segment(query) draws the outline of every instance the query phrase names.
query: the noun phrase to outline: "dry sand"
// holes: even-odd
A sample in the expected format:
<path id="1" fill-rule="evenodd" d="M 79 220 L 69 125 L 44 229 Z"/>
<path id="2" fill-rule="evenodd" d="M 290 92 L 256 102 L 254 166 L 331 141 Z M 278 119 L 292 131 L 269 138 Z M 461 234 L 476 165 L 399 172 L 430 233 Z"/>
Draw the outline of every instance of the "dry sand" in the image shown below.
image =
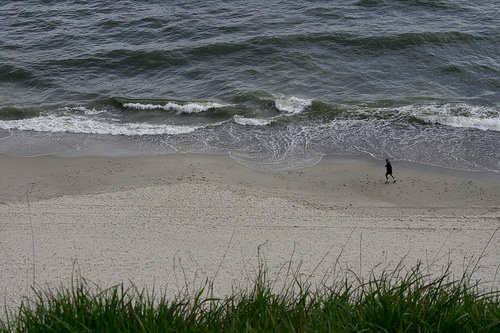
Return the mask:
<path id="1" fill-rule="evenodd" d="M 271 278 L 283 283 L 290 276 L 289 267 L 304 281 L 330 283 L 336 278 L 348 275 L 366 277 L 370 272 L 397 267 L 400 262 L 406 267 L 413 267 L 419 261 L 432 272 L 440 272 L 451 262 L 453 275 L 458 278 L 467 270 L 475 270 L 474 277 L 482 281 L 484 288 L 499 288 L 500 243 L 500 176 L 496 174 L 476 174 L 393 162 L 398 183 L 384 184 L 384 161 L 344 159 L 324 161 L 310 167 L 289 171 L 260 171 L 247 168 L 226 155 L 182 155 L 117 158 L 95 157 L 64 158 L 51 156 L 24 158 L 0 156 L 1 173 L 0 210 L 0 296 L 8 304 L 17 304 L 22 297 L 31 295 L 31 286 L 44 289 L 70 285 L 72 278 L 78 276 L 104 287 L 122 283 L 132 283 L 141 288 L 175 291 L 196 289 L 207 281 L 214 281 L 214 292 L 223 295 L 237 285 L 245 287 L 253 280 L 260 263 L 265 263 Z"/>

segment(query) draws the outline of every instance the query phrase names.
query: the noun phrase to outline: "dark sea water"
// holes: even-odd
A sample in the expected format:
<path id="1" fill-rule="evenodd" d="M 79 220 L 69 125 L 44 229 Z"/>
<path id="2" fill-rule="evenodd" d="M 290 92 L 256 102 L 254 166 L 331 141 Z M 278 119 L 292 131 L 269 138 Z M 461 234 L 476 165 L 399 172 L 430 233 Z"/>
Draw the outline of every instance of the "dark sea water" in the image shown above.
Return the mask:
<path id="1" fill-rule="evenodd" d="M 53 154 L 65 156 L 92 155 L 116 156 L 146 154 L 166 154 L 187 152 L 228 153 L 241 163 L 258 169 L 283 169 L 312 165 L 324 156 L 341 155 L 371 156 L 462 170 L 499 172 L 500 167 L 500 3 L 495 0 L 473 1 L 404 0 L 288 1 L 115 1 L 39 0 L 17 1 L 3 0 L 0 4 L 0 153 L 18 156 Z"/>

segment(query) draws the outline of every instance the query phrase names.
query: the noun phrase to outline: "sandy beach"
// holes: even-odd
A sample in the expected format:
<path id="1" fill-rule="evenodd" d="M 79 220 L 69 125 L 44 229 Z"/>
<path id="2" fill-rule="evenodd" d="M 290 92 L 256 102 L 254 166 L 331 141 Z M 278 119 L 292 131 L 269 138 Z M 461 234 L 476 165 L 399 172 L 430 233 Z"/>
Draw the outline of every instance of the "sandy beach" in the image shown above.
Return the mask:
<path id="1" fill-rule="evenodd" d="M 392 161 L 398 182 L 384 184 L 384 161 L 366 159 L 330 158 L 310 167 L 287 171 L 260 171 L 245 167 L 227 155 L 181 154 L 131 157 L 64 157 L 46 156 L 25 158 L 0 156 L 1 173 L 0 208 L 0 301 L 16 305 L 22 297 L 32 295 L 31 286 L 44 289 L 70 285 L 72 278 L 78 276 L 104 287 L 122 283 L 132 283 L 139 288 L 179 291 L 199 287 L 207 281 L 214 283 L 214 291 L 222 296 L 236 286 L 246 286 L 254 278 L 260 263 L 265 263 L 272 279 L 285 281 L 290 275 L 290 269 L 298 273 L 303 281 L 327 284 L 340 276 L 368 276 L 370 272 L 393 268 L 400 263 L 410 268 L 420 262 L 432 273 L 442 271 L 450 262 L 453 274 L 457 279 L 466 271 L 475 270 L 474 276 L 486 288 L 498 288 L 500 279 L 500 175 L 493 173 L 468 173 Z"/>

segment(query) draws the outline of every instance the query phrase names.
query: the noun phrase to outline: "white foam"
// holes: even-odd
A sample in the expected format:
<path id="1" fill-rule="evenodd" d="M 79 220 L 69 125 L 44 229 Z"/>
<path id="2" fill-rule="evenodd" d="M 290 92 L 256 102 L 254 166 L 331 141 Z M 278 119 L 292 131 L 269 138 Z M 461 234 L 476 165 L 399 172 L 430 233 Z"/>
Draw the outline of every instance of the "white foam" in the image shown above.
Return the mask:
<path id="1" fill-rule="evenodd" d="M 103 122 L 75 115 L 71 116 L 62 116 L 58 117 L 50 115 L 49 116 L 7 121 L 0 121 L 0 128 L 7 130 L 37 131 L 38 132 L 50 132 L 55 133 L 60 132 L 86 134 L 123 135 L 129 136 L 140 135 L 156 135 L 167 134 L 172 135 L 192 132 L 204 127 L 202 126 L 189 126 L 158 124 L 136 123 L 121 123 L 117 121 L 113 122 Z"/>
<path id="2" fill-rule="evenodd" d="M 312 100 L 304 99 L 300 99 L 294 96 L 293 96 L 289 98 L 277 98 L 275 101 L 275 106 L 280 112 L 284 112 L 292 114 L 296 114 L 301 112 L 312 104 Z"/>
<path id="3" fill-rule="evenodd" d="M 123 106 L 129 108 L 140 110 L 150 110 L 154 109 L 173 110 L 177 111 L 177 113 L 187 113 L 185 114 L 194 113 L 198 113 L 206 111 L 210 109 L 223 107 L 227 105 L 211 102 L 199 102 L 193 103 L 181 104 L 174 102 L 169 102 L 163 105 L 155 104 L 129 103 L 124 103 Z"/>
<path id="4" fill-rule="evenodd" d="M 269 125 L 272 121 L 272 119 L 254 118 L 246 118 L 241 116 L 235 115 L 234 118 L 234 122 L 241 125 L 250 126 L 264 126 Z"/>
<path id="5" fill-rule="evenodd" d="M 124 103 L 123 106 L 127 108 L 135 109 L 140 110 L 158 109 L 162 109 L 163 107 L 162 105 L 156 104 L 151 104 L 133 103 Z"/>
<path id="6" fill-rule="evenodd" d="M 479 106 L 474 106 L 461 103 L 456 104 L 432 105 L 421 106 L 419 107 L 412 106 L 401 108 L 398 110 L 408 113 L 417 118 L 429 123 L 439 124 L 459 128 L 474 128 L 482 130 L 500 131 L 500 111 L 498 108 Z"/>
<path id="7" fill-rule="evenodd" d="M 170 102 L 165 105 L 165 109 L 166 108 L 177 110 L 178 113 L 197 113 L 206 111 L 210 109 L 223 107 L 224 105 L 222 104 L 209 102 L 205 103 L 190 103 L 182 105 L 176 103 Z"/>
<path id="8" fill-rule="evenodd" d="M 443 115 L 433 116 L 429 115 L 427 116 L 422 116 L 421 119 L 429 123 L 433 123 L 455 127 L 468 128 L 476 128 L 481 130 L 485 130 L 500 131 L 500 118 L 477 118 L 462 116 L 441 116 Z"/>

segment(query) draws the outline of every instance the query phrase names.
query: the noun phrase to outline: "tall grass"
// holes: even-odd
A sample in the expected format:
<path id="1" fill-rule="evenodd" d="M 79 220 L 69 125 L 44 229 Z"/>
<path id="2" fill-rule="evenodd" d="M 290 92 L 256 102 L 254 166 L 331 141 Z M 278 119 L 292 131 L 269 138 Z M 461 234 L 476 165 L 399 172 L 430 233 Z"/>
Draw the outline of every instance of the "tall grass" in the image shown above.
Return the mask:
<path id="1" fill-rule="evenodd" d="M 481 292 L 479 286 L 466 276 L 458 280 L 452 280 L 448 269 L 439 277 L 432 277 L 423 273 L 421 264 L 407 270 L 401 266 L 391 271 L 386 271 L 378 276 L 372 275 L 365 282 L 358 278 L 358 283 L 348 282 L 347 278 L 331 285 L 314 288 L 310 285 L 300 282 L 298 276 L 292 276 L 287 285 L 276 291 L 267 275 L 267 270 L 261 267 L 251 287 L 243 290 L 233 290 L 232 294 L 224 298 L 213 298 L 213 287 L 209 282 L 192 296 L 181 293 L 169 296 L 165 293 L 148 292 L 133 287 L 127 288 L 122 284 L 106 289 L 88 283 L 80 277 L 68 288 L 61 287 L 57 290 L 37 291 L 33 300 L 24 300 L 14 314 L 11 310 L 0 323 L 0 332 L 500 332 L 500 291 Z"/>

